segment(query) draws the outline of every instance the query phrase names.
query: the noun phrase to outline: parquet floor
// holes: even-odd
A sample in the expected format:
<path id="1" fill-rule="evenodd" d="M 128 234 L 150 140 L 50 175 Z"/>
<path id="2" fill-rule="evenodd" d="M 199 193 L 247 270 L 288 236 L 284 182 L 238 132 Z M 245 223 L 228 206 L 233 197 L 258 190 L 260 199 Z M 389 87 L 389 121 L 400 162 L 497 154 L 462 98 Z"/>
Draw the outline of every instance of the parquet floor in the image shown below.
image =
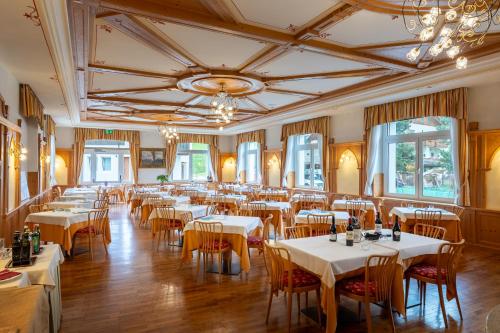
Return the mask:
<path id="1" fill-rule="evenodd" d="M 73 260 L 67 260 L 62 266 L 62 292 L 63 312 L 62 333 L 79 332 L 247 332 L 286 332 L 286 307 L 282 296 L 274 301 L 269 325 L 264 325 L 268 293 L 267 278 L 262 259 L 257 253 L 252 253 L 252 268 L 247 280 L 238 276 L 224 276 L 220 285 L 216 274 L 211 274 L 195 276 L 195 263 L 179 267 L 181 248 L 166 248 L 162 245 L 158 253 L 153 250 L 150 231 L 135 227 L 124 205 L 113 206 L 110 213 L 112 240 L 107 258 L 101 245 L 96 243 L 93 263 L 84 251 L 86 243 L 77 244 L 77 254 Z M 484 323 L 487 311 L 500 302 L 500 253 L 482 249 L 467 247 L 458 277 L 458 284 L 464 318 L 461 323 L 454 301 L 447 303 L 450 327 L 446 332 L 484 332 Z M 425 308 L 416 307 L 409 310 L 407 319 L 395 317 L 398 332 L 445 332 L 436 289 L 428 285 L 427 304 Z M 357 304 L 343 298 L 337 332 L 366 332 L 365 321 L 357 322 Z M 303 316 L 298 324 L 295 307 L 292 322 L 292 332 L 322 332 L 314 322 Z M 374 315 L 373 328 L 374 332 L 390 332 L 389 322 L 379 308 L 372 306 Z M 417 302 L 416 288 L 412 288 L 409 304 Z M 310 306 L 315 304 L 315 296 L 310 294 Z"/>

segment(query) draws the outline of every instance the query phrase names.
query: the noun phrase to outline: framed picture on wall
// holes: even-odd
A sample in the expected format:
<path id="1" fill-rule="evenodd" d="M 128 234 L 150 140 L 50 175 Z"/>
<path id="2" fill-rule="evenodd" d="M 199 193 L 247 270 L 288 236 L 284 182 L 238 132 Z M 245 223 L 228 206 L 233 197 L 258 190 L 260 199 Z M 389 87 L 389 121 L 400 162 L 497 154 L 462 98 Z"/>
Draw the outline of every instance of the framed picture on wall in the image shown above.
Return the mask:
<path id="1" fill-rule="evenodd" d="M 159 148 L 140 148 L 140 155 L 139 168 L 165 168 L 165 149 Z"/>

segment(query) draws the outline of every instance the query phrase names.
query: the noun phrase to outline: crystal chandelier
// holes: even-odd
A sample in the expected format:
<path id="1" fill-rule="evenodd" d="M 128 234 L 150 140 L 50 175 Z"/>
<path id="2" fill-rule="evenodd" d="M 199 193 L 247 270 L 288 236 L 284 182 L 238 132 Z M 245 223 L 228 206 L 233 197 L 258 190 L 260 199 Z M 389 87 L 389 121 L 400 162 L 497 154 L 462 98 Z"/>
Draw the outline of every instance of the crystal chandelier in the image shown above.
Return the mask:
<path id="1" fill-rule="evenodd" d="M 224 85 L 222 82 L 221 86 L 221 90 L 217 94 L 213 96 L 211 103 L 211 108 L 216 117 L 216 123 L 224 123 L 229 124 L 238 108 L 238 103 L 237 99 L 228 94 L 224 89 Z"/>
<path id="2" fill-rule="evenodd" d="M 167 141 L 168 144 L 172 143 L 174 141 L 178 138 L 177 128 L 176 127 L 169 124 L 162 124 L 164 125 L 160 125 L 158 129 L 159 133 L 164 136 Z"/>
<path id="3" fill-rule="evenodd" d="M 444 1 L 434 0 L 431 7 L 427 0 L 404 0 L 403 5 L 403 19 L 407 30 L 418 37 L 421 43 L 407 53 L 407 59 L 414 62 L 418 59 L 424 44 L 431 44 L 427 52 L 433 57 L 438 57 L 443 51 L 451 60 L 458 56 L 456 60 L 456 68 L 461 69 L 466 69 L 468 60 L 465 56 L 459 56 L 462 51 L 467 47 L 473 48 L 482 45 L 491 26 L 500 24 L 500 18 L 498 14 L 500 0 L 450 0 Z"/>

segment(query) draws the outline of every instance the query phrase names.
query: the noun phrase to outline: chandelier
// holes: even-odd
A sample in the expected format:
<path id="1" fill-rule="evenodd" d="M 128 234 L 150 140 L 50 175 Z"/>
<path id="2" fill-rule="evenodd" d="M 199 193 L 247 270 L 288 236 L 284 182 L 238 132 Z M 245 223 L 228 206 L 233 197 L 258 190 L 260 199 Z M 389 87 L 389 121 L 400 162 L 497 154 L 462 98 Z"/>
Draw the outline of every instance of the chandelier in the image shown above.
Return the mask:
<path id="1" fill-rule="evenodd" d="M 436 0 L 432 1 L 422 0 L 404 0 L 402 10 L 404 23 L 407 30 L 418 37 L 420 41 L 420 45 L 407 52 L 407 59 L 414 62 L 418 59 L 424 44 L 431 44 L 428 51 L 431 57 L 438 57 L 443 51 L 451 60 L 456 58 L 456 69 L 466 69 L 468 58 L 459 55 L 467 47 L 474 48 L 483 44 L 487 33 L 492 25 L 500 24 L 500 18 L 497 14 L 499 9 L 500 0 L 452 0 L 442 1 Z M 427 2 L 432 2 L 432 6 Z"/>
<path id="2" fill-rule="evenodd" d="M 213 96 L 211 103 L 211 108 L 216 117 L 216 123 L 224 123 L 229 124 L 238 108 L 238 102 L 236 98 L 234 98 L 224 90 L 224 85 L 225 84 L 221 83 L 221 90 L 217 94 Z"/>
<path id="3" fill-rule="evenodd" d="M 158 129 L 160 134 L 164 136 L 167 141 L 168 144 L 172 143 L 174 141 L 178 138 L 177 128 L 176 127 L 169 124 L 162 124 L 164 125 L 160 125 Z"/>

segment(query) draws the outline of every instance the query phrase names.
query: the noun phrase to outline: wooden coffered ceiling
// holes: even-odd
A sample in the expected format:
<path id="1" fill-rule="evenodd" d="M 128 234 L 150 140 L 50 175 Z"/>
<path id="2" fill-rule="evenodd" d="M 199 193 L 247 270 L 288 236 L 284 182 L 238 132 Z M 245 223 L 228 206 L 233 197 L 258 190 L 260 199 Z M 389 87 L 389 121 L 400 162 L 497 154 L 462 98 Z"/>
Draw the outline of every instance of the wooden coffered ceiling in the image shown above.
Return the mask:
<path id="1" fill-rule="evenodd" d="M 418 44 L 417 40 L 403 28 L 399 1 L 308 0 L 156 0 L 68 0 L 75 63 L 82 121 L 156 125 L 161 122 L 170 121 L 181 127 L 212 129 L 219 127 L 211 113 L 210 106 L 211 97 L 220 82 L 226 82 L 229 90 L 233 89 L 239 100 L 239 109 L 231 126 L 264 117 L 322 103 L 332 98 L 406 78 L 451 64 L 446 58 L 431 59 L 424 51 L 416 63 L 407 62 L 406 53 Z M 471 59 L 497 52 L 500 48 L 500 27 L 494 26 L 483 47 L 465 51 Z"/>

